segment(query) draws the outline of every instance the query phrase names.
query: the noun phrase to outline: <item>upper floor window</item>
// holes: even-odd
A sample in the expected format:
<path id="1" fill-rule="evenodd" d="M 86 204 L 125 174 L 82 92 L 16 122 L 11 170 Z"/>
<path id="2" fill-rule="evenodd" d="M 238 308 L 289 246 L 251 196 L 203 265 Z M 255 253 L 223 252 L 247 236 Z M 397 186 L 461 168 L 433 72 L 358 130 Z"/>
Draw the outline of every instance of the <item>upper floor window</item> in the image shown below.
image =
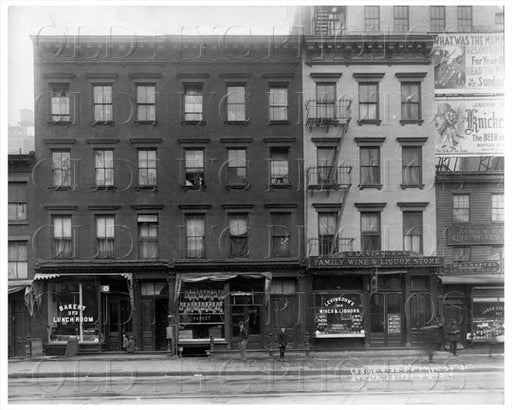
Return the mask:
<path id="1" fill-rule="evenodd" d="M 270 167 L 270 179 L 271 185 L 285 185 L 290 183 L 289 178 L 289 167 L 288 152 L 288 148 L 273 147 L 270 151 L 271 158 Z"/>
<path id="2" fill-rule="evenodd" d="M 184 93 L 184 120 L 188 122 L 199 122 L 203 121 L 203 104 L 202 85 L 198 84 L 192 85 L 186 85 Z"/>
<path id="3" fill-rule="evenodd" d="M 422 146 L 402 146 L 402 184 L 406 186 L 416 186 L 422 184 Z"/>
<path id="4" fill-rule="evenodd" d="M 142 122 L 149 121 L 155 122 L 156 118 L 156 87 L 153 85 L 138 85 L 137 88 L 137 120 Z"/>
<path id="5" fill-rule="evenodd" d="M 492 216 L 491 220 L 494 221 L 504 221 L 504 195 L 502 194 L 492 194 L 491 197 L 491 206 Z"/>
<path id="6" fill-rule="evenodd" d="M 19 222 L 27 220 L 27 186 L 26 182 L 8 182 L 8 222 Z"/>
<path id="7" fill-rule="evenodd" d="M 404 251 L 410 251 L 419 253 L 423 253 L 423 213 L 416 211 L 408 211 L 403 213 L 403 229 Z"/>
<path id="8" fill-rule="evenodd" d="M 93 87 L 94 115 L 94 121 L 99 122 L 108 122 L 113 121 L 112 96 L 112 85 L 97 85 Z"/>
<path id="9" fill-rule="evenodd" d="M 335 114 L 336 98 L 336 83 L 316 83 L 316 116 L 319 118 L 325 118 L 332 119 L 336 118 Z"/>
<path id="10" fill-rule="evenodd" d="M 495 24 L 503 26 L 504 24 L 504 13 L 502 12 L 498 13 L 495 13 Z"/>
<path id="11" fill-rule="evenodd" d="M 230 243 L 229 247 L 230 257 L 246 257 L 248 254 L 248 218 L 247 214 L 231 214 L 229 218 L 229 233 Z"/>
<path id="12" fill-rule="evenodd" d="M 365 251 L 368 250 L 381 250 L 381 221 L 380 223 L 381 216 L 381 212 L 361 212 L 361 250 Z"/>
<path id="13" fill-rule="evenodd" d="M 395 32 L 406 33 L 409 29 L 409 6 L 394 6 L 394 28 Z"/>
<path id="14" fill-rule="evenodd" d="M 114 173 L 113 154 L 113 150 L 95 150 L 95 164 L 96 186 L 99 187 L 108 187 L 114 185 Z"/>
<path id="15" fill-rule="evenodd" d="M 137 217 L 139 237 L 139 255 L 141 259 L 154 259 L 158 258 L 158 215 L 138 215 Z"/>
<path id="16" fill-rule="evenodd" d="M 138 182 L 139 186 L 144 187 L 152 187 L 156 186 L 157 182 L 157 167 L 156 150 L 152 149 L 144 150 L 146 149 L 138 150 Z"/>
<path id="17" fill-rule="evenodd" d="M 430 6 L 430 28 L 432 32 L 441 32 L 445 31 L 446 27 L 446 6 Z"/>
<path id="18" fill-rule="evenodd" d="M 454 262 L 466 262 L 471 261 L 471 247 L 454 247 L 453 250 L 453 258 Z"/>
<path id="19" fill-rule="evenodd" d="M 246 149 L 228 149 L 228 184 L 234 185 L 247 184 L 247 170 Z"/>
<path id="20" fill-rule="evenodd" d="M 319 255 L 327 255 L 337 251 L 336 247 L 335 238 L 336 233 L 337 229 L 337 221 L 338 217 L 336 212 L 324 212 L 322 213 L 318 213 L 318 239 Z"/>
<path id="21" fill-rule="evenodd" d="M 103 216 L 96 218 L 96 228 L 97 250 L 97 258 L 113 258 L 115 255 L 115 220 L 113 216 Z"/>
<path id="22" fill-rule="evenodd" d="M 286 87 L 270 87 L 269 92 L 269 121 L 287 121 L 288 117 L 288 93 Z"/>
<path id="23" fill-rule="evenodd" d="M 28 261 L 27 242 L 21 242 L 9 241 L 8 246 L 8 279 L 28 279 Z"/>
<path id="24" fill-rule="evenodd" d="M 227 121 L 240 122 L 246 121 L 246 113 L 245 90 L 245 85 L 239 85 L 237 86 L 227 86 Z"/>
<path id="25" fill-rule="evenodd" d="M 344 9 L 341 7 L 325 6 L 323 11 L 325 16 L 323 22 L 327 30 L 325 34 L 331 36 L 336 35 L 340 35 L 345 25 L 345 18 Z M 321 32 L 324 33 L 326 29 L 320 29 Z"/>
<path id="26" fill-rule="evenodd" d="M 401 119 L 408 121 L 408 120 L 419 121 L 421 118 L 421 87 L 419 82 L 401 82 Z"/>
<path id="27" fill-rule="evenodd" d="M 285 257 L 290 256 L 290 232 L 291 214 L 287 212 L 285 213 L 271 213 L 271 224 L 272 246 L 272 257 Z"/>
<path id="28" fill-rule="evenodd" d="M 378 83 L 359 83 L 359 120 L 379 120 L 379 100 Z"/>
<path id="29" fill-rule="evenodd" d="M 52 185 L 56 187 L 70 187 L 72 182 L 71 174 L 71 170 L 70 151 L 52 151 Z"/>
<path id="30" fill-rule="evenodd" d="M 69 85 L 65 84 L 56 84 L 51 86 L 51 120 L 55 122 L 70 122 L 70 104 Z"/>
<path id="31" fill-rule="evenodd" d="M 453 194 L 453 222 L 469 222 L 470 218 L 470 199 L 469 194 Z"/>
<path id="32" fill-rule="evenodd" d="M 364 28 L 365 32 L 380 31 L 380 6 L 364 6 Z"/>
<path id="33" fill-rule="evenodd" d="M 360 186 L 380 185 L 380 147 L 360 147 Z"/>
<path id="34" fill-rule="evenodd" d="M 203 150 L 186 149 L 185 152 L 185 186 L 199 188 L 205 185 L 204 174 L 204 154 Z"/>
<path id="35" fill-rule="evenodd" d="M 472 31 L 472 6 L 457 6 L 457 25 L 458 31 L 464 32 L 468 32 Z"/>
<path id="36" fill-rule="evenodd" d="M 53 256 L 56 258 L 71 258 L 73 255 L 72 232 L 71 217 L 66 216 L 53 217 Z"/>
<path id="37" fill-rule="evenodd" d="M 321 185 L 324 184 L 329 184 L 334 181 L 336 176 L 334 172 L 334 165 L 336 150 L 336 148 L 332 147 L 323 147 L 321 148 L 317 148 L 317 183 Z"/>
<path id="38" fill-rule="evenodd" d="M 204 215 L 188 215 L 186 219 L 186 254 L 187 258 L 201 258 L 205 257 L 205 219 Z"/>

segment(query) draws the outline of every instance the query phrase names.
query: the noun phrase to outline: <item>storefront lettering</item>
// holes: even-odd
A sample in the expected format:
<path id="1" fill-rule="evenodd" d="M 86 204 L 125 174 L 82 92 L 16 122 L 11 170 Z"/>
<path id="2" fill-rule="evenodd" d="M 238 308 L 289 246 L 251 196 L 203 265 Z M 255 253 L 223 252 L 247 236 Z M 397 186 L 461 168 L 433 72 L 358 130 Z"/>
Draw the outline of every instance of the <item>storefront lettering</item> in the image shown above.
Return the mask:
<path id="1" fill-rule="evenodd" d="M 180 302 L 179 306 L 180 312 L 185 313 L 199 312 L 206 313 L 218 313 L 220 314 L 224 312 L 223 308 L 224 304 L 223 302 Z"/>
<path id="2" fill-rule="evenodd" d="M 309 259 L 308 263 L 310 267 L 329 268 L 338 267 L 342 268 L 359 267 L 385 267 L 408 266 L 443 266 L 443 258 L 435 256 L 431 257 L 413 257 L 409 256 L 409 257 L 357 257 L 333 258 L 325 258 L 321 257 Z"/>
<path id="3" fill-rule="evenodd" d="M 85 323 L 94 322 L 94 321 L 93 317 L 82 317 L 67 316 L 63 317 L 53 317 L 53 322 L 56 323 L 64 323 L 62 324 L 71 323 Z"/>
<path id="4" fill-rule="evenodd" d="M 474 225 L 470 226 L 458 225 L 453 225 L 448 228 L 446 232 L 447 241 L 448 245 L 477 244 L 504 244 L 504 229 L 502 225 L 498 226 L 488 225 Z"/>
<path id="5" fill-rule="evenodd" d="M 498 273 L 502 271 L 501 267 L 501 263 L 497 261 L 489 261 L 485 262 L 460 262 L 452 264 L 447 265 L 442 269 L 442 273 L 447 274 L 457 274 L 492 273 Z"/>

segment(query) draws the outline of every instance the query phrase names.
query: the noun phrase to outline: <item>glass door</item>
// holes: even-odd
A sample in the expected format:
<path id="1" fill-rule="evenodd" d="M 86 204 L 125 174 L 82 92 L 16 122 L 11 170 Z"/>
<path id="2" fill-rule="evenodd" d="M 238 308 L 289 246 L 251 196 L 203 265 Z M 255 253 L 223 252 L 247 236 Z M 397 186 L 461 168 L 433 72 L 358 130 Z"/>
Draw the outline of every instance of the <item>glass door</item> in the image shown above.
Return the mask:
<path id="1" fill-rule="evenodd" d="M 402 334 L 403 322 L 401 293 L 375 293 L 371 295 L 370 304 L 370 336 L 372 346 L 400 346 L 402 343 Z"/>

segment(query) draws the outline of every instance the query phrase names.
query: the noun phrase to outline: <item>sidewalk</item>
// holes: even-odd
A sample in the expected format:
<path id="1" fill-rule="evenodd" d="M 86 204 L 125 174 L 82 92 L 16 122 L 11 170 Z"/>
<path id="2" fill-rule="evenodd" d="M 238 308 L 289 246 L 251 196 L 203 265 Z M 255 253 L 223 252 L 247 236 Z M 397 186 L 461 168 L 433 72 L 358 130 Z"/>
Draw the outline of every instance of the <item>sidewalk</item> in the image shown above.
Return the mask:
<path id="1" fill-rule="evenodd" d="M 248 351 L 248 361 L 244 363 L 237 358 L 169 358 L 163 354 L 145 354 L 141 353 L 131 356 L 124 354 L 89 355 L 69 357 L 47 357 L 19 360 L 9 360 L 8 372 L 9 378 L 54 378 L 89 377 L 133 377 L 182 376 L 267 375 L 271 373 L 279 373 L 283 375 L 309 375 L 320 374 L 353 375 L 362 369 L 377 369 L 381 372 L 426 372 L 430 371 L 445 372 L 480 372 L 485 371 L 504 372 L 504 354 L 498 354 L 488 357 L 488 351 L 479 353 L 463 351 L 455 357 L 446 352 L 435 352 L 433 363 L 429 363 L 427 354 L 412 356 L 410 351 L 407 355 L 379 355 L 377 351 L 373 356 L 367 352 L 349 351 L 346 352 L 312 352 L 310 357 L 287 357 L 287 362 L 281 363 L 277 359 L 268 357 L 253 358 Z"/>

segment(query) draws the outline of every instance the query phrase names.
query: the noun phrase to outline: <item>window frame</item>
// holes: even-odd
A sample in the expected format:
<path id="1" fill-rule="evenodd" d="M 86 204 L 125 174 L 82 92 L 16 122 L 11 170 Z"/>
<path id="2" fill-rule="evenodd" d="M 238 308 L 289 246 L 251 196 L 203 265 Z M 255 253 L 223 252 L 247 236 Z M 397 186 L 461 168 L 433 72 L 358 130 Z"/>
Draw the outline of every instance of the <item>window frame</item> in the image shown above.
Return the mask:
<path id="1" fill-rule="evenodd" d="M 206 244 L 205 235 L 206 219 L 205 214 L 186 214 L 185 217 L 185 251 L 187 259 L 202 259 L 206 258 Z M 202 235 L 189 235 L 189 222 L 194 220 L 201 221 L 202 225 Z M 198 251 L 197 247 L 193 249 L 190 246 L 191 242 L 190 239 L 199 240 L 198 243 L 202 246 L 200 246 Z"/>
<path id="2" fill-rule="evenodd" d="M 13 280 L 28 279 L 28 245 L 27 241 L 20 241 L 8 240 L 8 280 Z M 10 252 L 9 251 L 11 246 L 16 246 L 17 248 L 21 246 L 25 246 L 25 251 L 26 259 L 10 259 Z M 12 277 L 9 275 L 10 271 L 9 267 L 12 266 L 13 263 L 15 267 L 16 277 Z M 21 277 L 20 274 L 20 267 L 24 267 L 25 272 L 21 272 Z M 21 252 L 18 251 L 16 253 L 18 257 Z"/>
<path id="3" fill-rule="evenodd" d="M 159 255 L 159 227 L 158 214 L 138 214 L 137 217 L 138 239 L 139 247 L 139 259 L 150 260 L 158 259 Z M 146 244 L 152 244 L 155 255 L 154 257 L 146 256 L 142 255 L 144 254 L 143 247 Z M 147 217 L 155 217 L 156 221 L 141 221 L 140 219 Z M 151 227 L 155 230 L 156 234 L 154 236 L 150 235 Z M 147 235 L 142 234 L 143 227 L 147 227 Z"/>
<path id="4" fill-rule="evenodd" d="M 248 170 L 247 163 L 247 148 L 238 148 L 233 147 L 227 149 L 228 154 L 227 173 L 227 186 L 247 186 L 248 182 L 247 171 Z M 238 153 L 243 151 L 243 158 L 239 158 L 236 154 L 234 158 L 230 158 L 231 153 Z M 238 164 L 242 163 L 244 165 L 231 166 L 233 161 Z M 243 176 L 239 176 L 238 173 L 239 170 L 243 170 Z M 232 176 L 234 170 L 234 176 Z"/>
<path id="5" fill-rule="evenodd" d="M 502 193 L 492 193 L 491 196 L 491 221 L 494 222 L 504 222 L 505 219 L 504 216 L 505 209 L 504 204 L 504 194 Z M 501 197 L 501 201 L 497 201 L 498 205 L 502 204 L 500 205 L 502 206 L 495 206 L 495 197 Z"/>
<path id="6" fill-rule="evenodd" d="M 471 201 L 470 194 L 465 193 L 463 194 L 452 194 L 452 220 L 453 222 L 462 223 L 466 223 L 471 222 Z M 455 199 L 457 198 L 455 197 L 462 197 L 467 198 L 467 207 L 455 207 L 456 203 Z M 463 210 L 462 215 L 466 214 L 465 210 L 467 210 L 467 220 L 462 220 L 458 218 L 460 217 L 456 217 L 456 210 Z"/>
<path id="7" fill-rule="evenodd" d="M 361 230 L 360 228 L 361 238 L 361 251 L 372 250 L 382 250 L 382 230 L 381 211 L 360 211 L 360 222 Z M 370 217 L 375 215 L 378 219 L 378 232 L 372 231 L 365 231 L 363 228 L 363 217 Z M 369 249 L 365 247 L 366 242 L 365 239 L 367 237 L 377 237 L 377 249 Z"/>
<path id="8" fill-rule="evenodd" d="M 457 30 L 460 32 L 471 32 L 473 29 L 473 11 L 472 6 L 457 6 Z M 463 15 L 465 11 L 469 11 L 469 17 Z M 468 24 L 469 21 L 469 26 Z"/>
<path id="9" fill-rule="evenodd" d="M 185 148 L 185 159 L 184 163 L 185 169 L 185 176 L 184 187 L 188 189 L 202 189 L 205 185 L 205 177 L 204 154 L 204 148 Z M 201 167 L 193 167 L 187 165 L 188 159 L 187 154 L 191 153 L 194 152 L 200 152 L 202 165 Z M 193 174 L 197 174 L 194 178 L 188 178 L 193 176 Z M 190 157 L 190 161 L 194 160 Z"/>
<path id="10" fill-rule="evenodd" d="M 57 124 L 66 124 L 71 123 L 71 108 L 70 87 L 70 83 L 50 83 L 50 122 Z M 61 99 L 67 99 L 67 113 L 61 114 L 54 113 L 54 99 L 57 98 L 60 100 L 58 103 L 61 111 L 63 107 Z M 55 90 L 66 91 L 66 95 L 57 97 L 55 95 Z M 64 111 L 66 111 L 66 104 L 64 104 Z M 54 118 L 58 116 L 60 118 Z"/>
<path id="11" fill-rule="evenodd" d="M 8 181 L 8 189 L 15 186 L 18 188 L 12 188 L 13 192 L 11 194 L 11 189 L 9 189 L 8 196 L 8 223 L 23 223 L 28 221 L 28 183 L 25 181 Z M 12 211 L 10 210 L 14 208 L 14 218 L 11 218 Z M 17 217 L 20 213 L 23 217 Z"/>
<path id="12" fill-rule="evenodd" d="M 93 123 L 111 123 L 114 121 L 113 110 L 113 84 L 99 84 L 93 84 L 93 96 L 92 100 L 93 104 Z M 101 88 L 101 101 L 96 101 L 96 88 Z M 101 107 L 102 118 L 97 118 L 96 108 Z M 105 88 L 110 88 L 110 101 L 106 97 L 109 92 L 105 93 Z M 110 113 L 107 108 L 107 107 L 110 107 Z M 107 115 L 108 112 L 110 115 Z"/>
<path id="13" fill-rule="evenodd" d="M 238 213 L 231 213 L 228 215 L 229 221 L 229 257 L 234 258 L 247 258 L 249 255 L 249 217 L 248 213 L 236 212 Z M 232 218 L 240 218 L 245 220 L 245 225 L 246 229 L 244 234 L 233 234 L 231 227 Z M 246 251 L 238 253 L 234 251 L 236 248 L 240 248 L 240 243 L 242 244 L 242 248 Z"/>
<path id="14" fill-rule="evenodd" d="M 446 6 L 439 6 L 430 6 L 430 32 L 444 32 L 446 29 Z"/>
<path id="15" fill-rule="evenodd" d="M 363 145 L 359 147 L 359 160 L 360 182 L 359 186 L 363 188 L 366 187 L 382 187 L 381 176 L 381 146 L 369 146 Z M 363 164 L 363 150 L 366 151 L 377 151 L 377 155 L 378 163 L 375 165 L 367 164 Z M 377 181 L 366 182 L 363 176 L 366 173 L 362 171 L 367 169 L 374 171 L 377 170 Z M 372 175 L 373 178 L 373 172 L 366 175 Z"/>
<path id="16" fill-rule="evenodd" d="M 138 174 L 137 183 L 139 188 L 155 188 L 157 185 L 157 165 L 158 161 L 157 156 L 157 148 L 137 148 Z M 144 153 L 146 153 L 146 159 L 145 157 L 146 164 L 145 168 L 140 164 L 145 160 L 140 156 Z M 154 171 L 154 175 L 153 178 L 154 182 L 152 185 L 150 182 L 151 178 L 150 171 Z M 141 179 L 143 176 L 140 171 L 146 171 L 145 177 L 146 181 L 142 181 Z M 149 153 L 154 152 L 154 160 L 149 158 Z M 150 166 L 151 161 L 154 161 L 154 167 Z"/>
<path id="17" fill-rule="evenodd" d="M 95 167 L 95 188 L 111 188 L 115 186 L 115 179 L 114 156 L 114 149 L 105 149 L 94 149 Z M 98 171 L 102 171 L 103 173 L 104 182 L 102 184 L 98 177 Z M 111 153 L 111 166 L 108 166 L 106 155 L 107 153 Z M 103 153 L 101 157 L 103 163 L 98 166 L 98 153 Z M 110 170 L 111 180 L 107 181 L 109 173 Z"/>
<path id="18" fill-rule="evenodd" d="M 51 151 L 52 156 L 51 171 L 52 174 L 51 183 L 52 186 L 58 188 L 70 188 L 72 185 L 72 178 L 71 155 L 71 150 L 67 149 L 56 149 Z M 56 158 L 54 157 L 59 154 L 61 158 L 59 160 L 61 167 L 55 167 Z M 62 158 L 63 154 L 67 154 L 68 167 L 63 166 L 63 162 L 67 160 Z M 60 184 L 57 179 L 57 175 L 61 175 L 61 179 Z M 69 177 L 69 183 L 66 182 Z"/>
<path id="19" fill-rule="evenodd" d="M 116 251 L 115 246 L 116 230 L 115 219 L 115 215 L 95 215 L 95 225 L 96 247 L 96 258 L 101 259 L 111 259 L 115 258 Z M 101 219 L 105 220 L 105 228 L 104 226 L 105 234 L 104 238 L 99 236 L 98 227 L 98 223 Z M 103 254 L 100 250 L 100 241 L 105 241 L 105 245 L 108 245 L 111 241 L 111 246 L 109 247 L 105 246 L 106 250 Z M 112 227 L 113 235 L 109 236 L 107 231 L 108 227 L 107 220 L 112 220 Z M 111 253 L 109 253 L 109 248 L 111 248 Z"/>
<path id="20" fill-rule="evenodd" d="M 269 88 L 268 114 L 268 123 L 284 123 L 288 122 L 288 110 L 289 104 L 288 93 L 288 89 L 287 85 L 270 85 Z M 283 92 L 283 89 L 286 95 L 286 102 L 284 105 L 279 103 L 275 103 L 274 95 L 273 91 L 276 91 L 278 93 Z M 277 109 L 278 113 L 281 109 L 284 114 L 284 118 L 275 118 L 275 110 Z"/>
<path id="21" fill-rule="evenodd" d="M 423 211 L 403 211 L 402 214 L 403 240 L 403 247 L 404 251 L 408 251 L 417 252 L 423 255 L 424 240 L 423 217 Z M 406 226 L 406 217 L 414 217 L 419 217 L 419 224 L 411 227 Z M 419 236 L 419 249 L 415 251 L 412 241 L 410 248 L 408 245 L 408 238 L 413 238 Z M 419 234 L 410 233 L 417 229 L 419 229 Z"/>
<path id="22" fill-rule="evenodd" d="M 401 100 L 401 123 L 422 123 L 422 108 L 421 81 L 401 81 L 401 94 L 400 92 Z M 408 93 L 409 95 L 404 101 L 404 87 L 411 87 L 413 86 L 417 87 L 417 101 L 409 101 L 409 98 L 415 94 Z M 417 106 L 417 118 L 407 115 L 403 116 L 409 111 L 407 107 L 411 105 Z"/>
<path id="23" fill-rule="evenodd" d="M 248 121 L 247 115 L 246 92 L 246 84 L 227 84 L 226 89 L 226 123 L 244 123 Z M 235 91 L 230 89 L 243 89 L 243 102 L 233 101 L 233 96 L 241 93 L 241 90 Z M 234 107 L 243 107 L 243 118 L 238 118 L 238 110 L 232 111 L 230 108 Z"/>
<path id="24" fill-rule="evenodd" d="M 401 6 L 393 6 L 393 13 L 394 31 L 398 33 L 407 33 L 410 27 L 409 14 L 409 6 L 399 5 Z M 405 15 L 401 15 L 403 11 L 405 11 Z"/>
<path id="25" fill-rule="evenodd" d="M 380 6 L 364 6 L 364 28 L 365 32 L 371 32 L 380 31 Z M 377 11 L 376 16 L 369 16 L 370 12 L 370 11 L 374 11 L 376 10 Z M 378 22 L 376 26 L 370 25 L 376 21 L 376 22 Z"/>
<path id="26" fill-rule="evenodd" d="M 317 118 L 330 119 L 336 119 L 336 112 L 337 90 L 337 83 L 332 81 L 316 81 L 315 84 L 315 98 L 316 108 L 317 112 L 315 113 Z M 320 92 L 321 87 L 331 87 L 333 92 L 332 91 L 332 98 L 328 98 L 330 97 L 328 90 L 324 92 Z M 321 97 L 325 94 L 325 98 Z M 319 115 L 318 110 L 320 113 Z"/>
<path id="27" fill-rule="evenodd" d="M 471 261 L 471 258 L 472 250 L 471 246 L 454 246 L 453 249 L 453 261 L 456 262 L 467 262 Z M 457 253 L 458 251 L 462 251 L 464 252 L 459 255 Z"/>
<path id="28" fill-rule="evenodd" d="M 72 225 L 72 215 L 53 215 L 52 218 L 52 257 L 55 259 L 69 259 L 73 258 L 74 254 L 73 228 Z M 55 235 L 56 231 L 57 221 L 60 221 L 62 235 L 63 236 L 58 237 Z M 69 236 L 65 236 L 65 226 L 64 222 L 69 222 Z M 59 240 L 62 245 L 63 246 L 59 246 Z M 57 250 L 60 248 L 64 249 L 61 251 Z"/>
<path id="29" fill-rule="evenodd" d="M 420 145 L 402 145 L 402 188 L 413 187 L 423 188 L 423 174 L 422 170 L 423 164 L 423 147 Z M 419 157 L 417 158 L 419 161 L 419 165 L 406 165 L 404 161 L 404 153 L 408 151 L 419 151 Z M 418 179 L 417 181 L 412 181 L 412 173 L 407 172 L 412 169 L 417 169 Z M 406 176 L 409 175 L 410 180 L 408 182 Z"/>
<path id="30" fill-rule="evenodd" d="M 271 212 L 270 219 L 271 217 L 271 257 L 276 258 L 291 257 L 291 221 L 292 217 L 291 212 L 285 212 Z M 287 220 L 287 226 L 277 224 L 275 220 L 277 218 L 283 217 L 286 216 Z M 281 247 L 276 245 L 278 241 L 282 240 L 285 239 L 287 244 L 284 252 L 280 251 Z M 284 232 L 279 230 L 284 229 Z"/>
<path id="31" fill-rule="evenodd" d="M 358 84 L 358 123 L 375 123 L 380 121 L 379 86 L 379 81 L 359 81 Z M 371 95 L 375 96 L 375 101 L 363 101 L 362 88 L 366 87 L 375 87 L 376 91 Z M 361 110 L 362 107 L 368 108 L 370 106 L 375 106 L 375 118 L 363 117 Z M 364 110 L 367 112 L 369 110 Z"/>
<path id="32" fill-rule="evenodd" d="M 318 255 L 323 256 L 331 254 L 334 252 L 338 252 L 338 247 L 336 241 L 335 242 L 337 231 L 336 233 L 339 220 L 339 212 L 317 212 L 318 246 Z M 330 218 L 328 217 L 334 218 L 335 225 L 334 228 L 334 232 L 331 234 L 321 234 L 321 229 L 322 225 L 321 220 L 323 218 Z"/>
<path id="33" fill-rule="evenodd" d="M 137 118 L 136 122 L 141 123 L 157 123 L 156 112 L 156 98 L 157 94 L 156 89 L 156 84 L 152 83 L 137 83 L 136 86 L 136 92 Z M 145 92 L 146 100 L 145 102 L 139 102 L 139 90 L 142 88 L 146 88 Z M 153 102 L 148 102 L 148 88 L 153 88 Z M 144 119 L 140 118 L 140 113 L 139 108 L 145 107 L 146 118 Z M 153 118 L 148 118 L 148 108 L 153 106 Z"/>
<path id="34" fill-rule="evenodd" d="M 203 83 L 192 83 L 190 84 L 184 84 L 183 99 L 183 119 L 184 123 L 193 124 L 204 124 L 204 112 L 203 89 Z M 191 105 L 200 105 L 200 111 L 187 112 L 187 107 L 191 98 L 200 96 L 199 100 L 200 100 L 197 104 L 192 102 Z M 197 94 L 193 94 L 193 92 L 197 92 Z"/>
<path id="35" fill-rule="evenodd" d="M 290 175 L 289 152 L 289 147 L 276 147 L 270 147 L 270 171 L 269 169 L 270 185 L 273 186 L 281 186 L 286 187 L 290 186 Z M 275 174 L 276 170 L 280 170 L 285 167 L 287 172 L 286 174 L 280 173 L 276 173 Z"/>

